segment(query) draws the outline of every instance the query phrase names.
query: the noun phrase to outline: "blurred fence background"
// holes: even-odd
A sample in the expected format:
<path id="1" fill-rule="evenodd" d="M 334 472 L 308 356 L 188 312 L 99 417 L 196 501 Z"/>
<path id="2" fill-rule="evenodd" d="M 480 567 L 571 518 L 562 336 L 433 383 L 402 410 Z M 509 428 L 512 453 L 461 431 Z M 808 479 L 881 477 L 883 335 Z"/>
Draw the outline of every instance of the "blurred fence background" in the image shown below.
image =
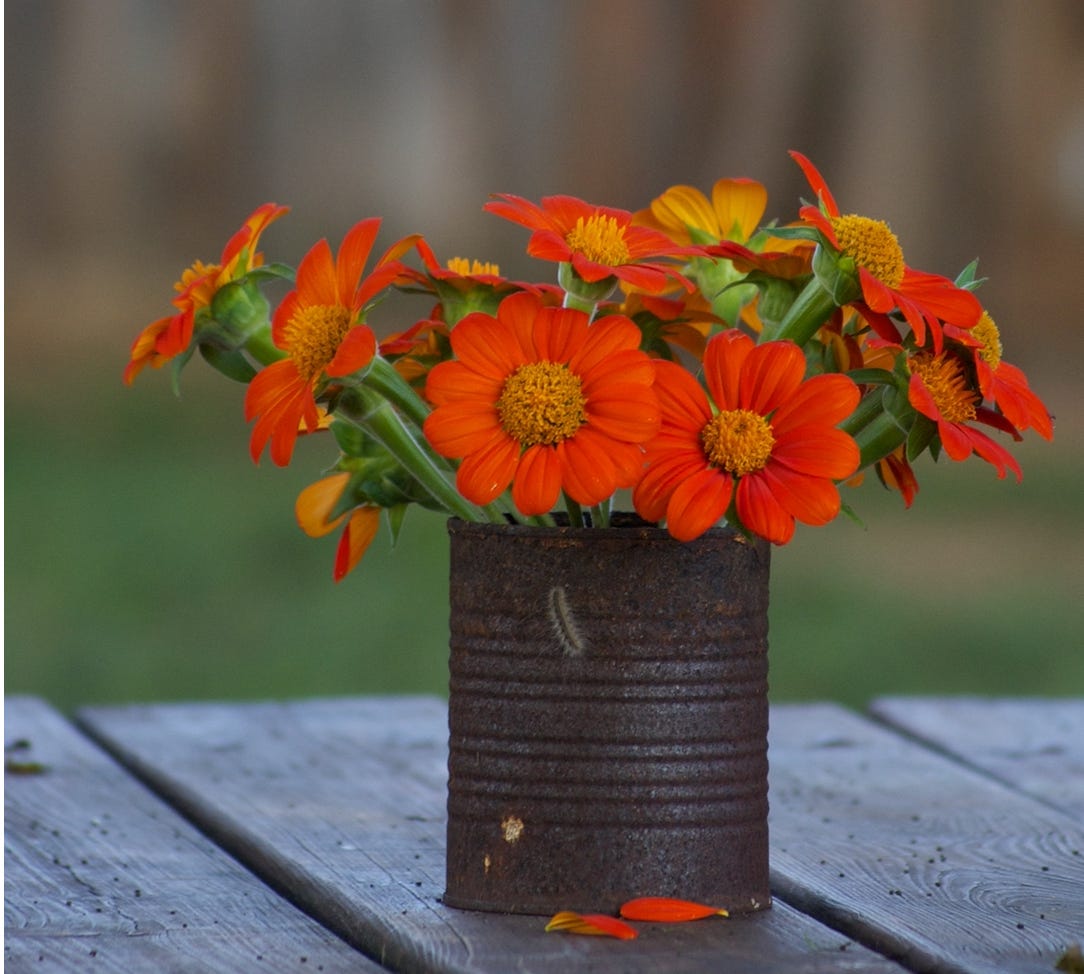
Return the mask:
<path id="1" fill-rule="evenodd" d="M 549 271 L 523 255 L 526 233 L 480 211 L 488 193 L 567 194 L 635 210 L 674 182 L 709 187 L 720 176 L 754 176 L 769 187 L 768 217 L 790 218 L 806 188 L 786 149 L 799 148 L 817 162 L 845 209 L 888 220 L 912 266 L 952 276 L 975 256 L 990 279 L 980 294 L 1002 330 L 1009 359 L 1024 368 L 1059 420 L 1053 446 L 1031 437 L 1017 448 L 1026 479 L 1003 482 L 981 461 L 921 466 L 922 493 L 910 513 L 870 483 L 851 499 L 866 522 L 806 530 L 774 556 L 772 682 L 777 698 L 828 696 L 856 703 L 877 692 L 1082 692 L 1079 608 L 1084 582 L 1079 505 L 1084 208 L 1084 4 L 1072 0 L 151 0 L 8 0 L 5 7 L 6 690 L 42 693 L 57 702 L 444 689 L 446 551 L 440 519 L 416 517 L 394 553 L 381 538 L 363 566 L 339 587 L 329 581 L 334 540 L 308 541 L 292 521 L 293 498 L 332 455 L 306 442 L 287 471 L 249 462 L 239 391 L 195 365 L 175 400 L 166 374 L 143 373 L 132 390 L 119 382 L 129 344 L 140 327 L 169 311 L 170 285 L 196 256 L 211 261 L 247 214 L 266 199 L 294 207 L 264 238 L 264 250 L 293 264 L 318 236 L 337 240 L 361 216 L 384 216 L 383 242 L 422 230 L 438 252 L 500 261 L 504 274 L 540 278 Z"/>

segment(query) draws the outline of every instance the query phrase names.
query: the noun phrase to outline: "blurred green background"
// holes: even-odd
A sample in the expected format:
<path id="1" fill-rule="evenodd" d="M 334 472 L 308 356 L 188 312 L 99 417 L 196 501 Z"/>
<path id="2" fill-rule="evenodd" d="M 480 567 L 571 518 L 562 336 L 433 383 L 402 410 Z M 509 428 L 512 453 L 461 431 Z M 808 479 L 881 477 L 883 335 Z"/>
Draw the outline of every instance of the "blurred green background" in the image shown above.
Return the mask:
<path id="1" fill-rule="evenodd" d="M 310 541 L 293 523 L 293 498 L 334 456 L 319 436 L 302 443 L 288 470 L 249 461 L 240 389 L 194 363 L 176 400 L 165 373 L 145 372 L 129 390 L 119 381 L 130 341 L 144 324 L 168 312 L 171 284 L 195 257 L 210 261 L 252 208 L 270 198 L 295 209 L 264 236 L 263 250 L 293 264 L 319 235 L 335 242 L 361 216 L 384 215 L 384 243 L 421 229 L 438 252 L 499 260 L 506 275 L 542 278 L 552 269 L 524 257 L 525 234 L 480 211 L 490 191 L 533 197 L 562 192 L 634 210 L 677 181 L 708 188 L 720 176 L 754 176 L 769 186 L 769 216 L 789 217 L 805 187 L 785 150 L 798 147 L 818 163 L 845 209 L 888 219 L 913 266 L 951 275 L 977 255 L 990 278 L 981 295 L 1002 329 L 1008 359 L 1025 368 L 1059 421 L 1053 445 L 1031 436 L 1016 448 L 1026 479 L 1002 481 L 981 460 L 920 466 L 921 493 L 911 512 L 871 481 L 848 498 L 865 521 L 804 530 L 773 558 L 771 661 L 774 699 L 832 698 L 855 704 L 881 693 L 1079 694 L 1083 692 L 1081 526 L 1081 275 L 1084 241 L 1084 8 L 1073 0 L 883 0 L 420 2 L 221 0 L 10 0 L 6 5 L 5 234 L 5 691 L 37 693 L 67 709 L 86 702 L 445 691 L 447 543 L 439 516 L 414 514 L 396 551 L 382 534 L 360 568 L 339 586 L 330 581 L 336 536 Z"/>

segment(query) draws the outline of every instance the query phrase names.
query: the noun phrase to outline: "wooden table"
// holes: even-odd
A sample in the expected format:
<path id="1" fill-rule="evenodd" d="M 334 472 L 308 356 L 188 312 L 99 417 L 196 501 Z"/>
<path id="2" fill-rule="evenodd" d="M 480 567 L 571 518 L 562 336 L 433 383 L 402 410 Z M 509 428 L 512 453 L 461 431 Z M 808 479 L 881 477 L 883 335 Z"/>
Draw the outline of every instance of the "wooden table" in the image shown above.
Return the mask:
<path id="1" fill-rule="evenodd" d="M 641 925 L 639 939 L 629 942 L 544 932 L 545 918 L 462 912 L 442 906 L 446 714 L 444 703 L 431 698 L 337 699 L 277 703 L 165 704 L 83 710 L 73 724 L 33 697 L 6 701 L 5 971 L 183 974 L 266 972 L 668 972 L 1052 972 L 1074 942 L 1084 941 L 1084 700 L 884 699 L 863 716 L 830 704 L 774 706 L 770 733 L 773 909 L 745 918 L 715 918 L 682 925 Z"/>

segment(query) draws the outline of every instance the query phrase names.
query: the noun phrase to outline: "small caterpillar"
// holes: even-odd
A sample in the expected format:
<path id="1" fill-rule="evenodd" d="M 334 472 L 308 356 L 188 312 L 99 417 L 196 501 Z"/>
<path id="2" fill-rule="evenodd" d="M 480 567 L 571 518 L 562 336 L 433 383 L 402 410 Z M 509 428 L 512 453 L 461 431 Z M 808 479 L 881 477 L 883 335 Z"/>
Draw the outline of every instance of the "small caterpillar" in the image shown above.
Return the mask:
<path id="1" fill-rule="evenodd" d="M 550 590 L 548 604 L 548 613 L 553 631 L 566 656 L 583 656 L 587 650 L 587 645 L 575 621 L 563 587 L 555 586 Z"/>

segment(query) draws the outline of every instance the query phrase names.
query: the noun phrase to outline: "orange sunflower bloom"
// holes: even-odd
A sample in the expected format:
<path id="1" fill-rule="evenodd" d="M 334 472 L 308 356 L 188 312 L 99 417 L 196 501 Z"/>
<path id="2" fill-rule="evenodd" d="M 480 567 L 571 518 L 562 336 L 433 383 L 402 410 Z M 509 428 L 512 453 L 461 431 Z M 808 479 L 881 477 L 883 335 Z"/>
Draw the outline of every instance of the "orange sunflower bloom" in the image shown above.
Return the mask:
<path id="1" fill-rule="evenodd" d="M 635 214 L 634 221 L 638 224 L 659 230 L 676 242 L 685 245 L 716 243 L 722 240 L 748 241 L 760 226 L 767 204 L 767 190 L 760 182 L 745 178 L 723 178 L 714 183 L 711 201 L 698 188 L 686 185 L 672 186 L 653 201 L 648 208 Z"/>
<path id="2" fill-rule="evenodd" d="M 249 384 L 245 401 L 246 420 L 256 420 L 250 443 L 251 455 L 256 462 L 270 440 L 272 461 L 279 466 L 288 465 L 300 429 L 316 430 L 321 420 L 314 393 L 325 377 L 342 377 L 367 367 L 377 350 L 374 332 L 362 319 L 372 299 L 401 273 L 401 264 L 385 255 L 366 278 L 361 278 L 380 224 L 378 217 L 360 221 L 347 233 L 335 259 L 326 240 L 319 241 L 305 256 L 297 269 L 296 288 L 286 296 L 274 314 L 271 333 L 275 345 L 287 353 L 286 357 L 262 369 Z"/>
<path id="3" fill-rule="evenodd" d="M 205 264 L 198 260 L 184 271 L 181 278 L 173 287 L 179 294 L 172 302 L 179 310 L 174 315 L 159 319 L 148 326 L 138 335 L 130 350 L 130 360 L 124 372 L 124 382 L 130 385 L 138 373 L 147 365 L 157 368 L 188 349 L 194 333 L 196 312 L 209 306 L 220 288 L 263 264 L 263 255 L 256 250 L 260 236 L 266 227 L 289 211 L 288 207 L 267 203 L 256 209 L 227 243 L 217 264 Z"/>
<path id="4" fill-rule="evenodd" d="M 1042 401 L 1031 389 L 1025 373 L 1020 369 L 1002 359 L 1002 345 L 998 328 L 990 315 L 984 311 L 977 325 L 970 331 L 959 336 L 963 342 L 971 347 L 980 391 L 987 400 L 994 404 L 1018 432 L 1033 428 L 1047 441 L 1053 439 L 1053 419 Z"/>
<path id="5" fill-rule="evenodd" d="M 908 366 L 911 373 L 908 390 L 909 401 L 917 411 L 936 423 L 938 436 L 945 451 L 952 460 L 961 461 L 974 454 L 993 465 L 1002 479 L 1010 469 L 1020 481 L 1023 473 L 1015 459 L 1006 449 L 970 423 L 977 421 L 1009 433 L 1020 439 L 1019 435 L 1005 417 L 981 405 L 981 394 L 974 389 L 968 378 L 963 359 L 947 350 L 936 355 L 922 351 L 908 359 Z"/>
<path id="6" fill-rule="evenodd" d="M 982 312 L 981 304 L 973 294 L 944 277 L 915 270 L 905 264 L 901 248 L 895 235 L 885 222 L 853 214 L 843 214 L 821 174 L 805 156 L 792 150 L 791 155 L 799 165 L 820 201 L 820 206 L 803 206 L 799 215 L 819 231 L 832 248 L 854 260 L 857 267 L 862 299 L 854 303 L 881 337 L 892 342 L 900 342 L 899 332 L 888 317 L 889 312 L 898 309 L 913 331 L 917 344 L 924 346 L 928 327 L 937 353 L 942 348 L 942 321 L 966 329 L 976 325 Z"/>
<path id="7" fill-rule="evenodd" d="M 537 258 L 570 264 L 577 275 L 588 283 L 596 283 L 612 277 L 652 294 L 662 293 L 673 279 L 690 291 L 694 287 L 676 268 L 667 263 L 666 259 L 701 255 L 699 248 L 676 245 L 663 231 L 633 224 L 629 211 L 590 204 L 574 197 L 561 195 L 543 198 L 540 206 L 518 196 L 499 194 L 483 208 L 534 231 L 528 243 L 528 253 Z"/>
<path id="8" fill-rule="evenodd" d="M 861 456 L 853 439 L 835 426 L 852 412 L 860 400 L 856 384 L 841 374 L 818 375 L 804 381 L 805 359 L 800 347 L 787 340 L 757 344 L 736 329 L 717 334 L 708 344 L 703 362 L 707 393 L 688 371 L 670 362 L 657 362 L 656 386 L 663 423 L 658 436 L 647 444 L 648 468 L 632 494 L 636 512 L 649 521 L 665 521 L 670 533 L 683 542 L 698 537 L 726 515 L 733 503 L 738 519 L 747 529 L 780 545 L 792 539 L 796 519 L 811 525 L 823 525 L 837 516 L 841 502 L 835 482 L 854 474 Z"/>
<path id="9" fill-rule="evenodd" d="M 494 317 L 480 313 L 469 314 L 450 333 L 455 360 L 437 364 L 429 374 L 426 393 L 436 407 L 424 424 L 424 433 L 438 454 L 463 460 L 456 474 L 459 493 L 476 504 L 487 505 L 512 485 L 512 498 L 519 511 L 528 516 L 551 512 L 562 490 L 577 503 L 594 506 L 609 497 L 617 488 L 633 486 L 643 469 L 641 444 L 657 432 L 659 421 L 652 360 L 639 349 L 640 331 L 628 317 L 609 314 L 591 325 L 582 311 L 545 306 L 537 295 L 521 292 L 503 299 Z"/>
<path id="10" fill-rule="evenodd" d="M 337 549 L 333 575 L 335 581 L 339 582 L 358 564 L 373 540 L 379 528 L 381 510 L 378 506 L 361 505 L 336 517 L 332 515 L 351 479 L 350 472 L 338 472 L 304 488 L 295 502 L 295 513 L 300 527 L 309 537 L 318 538 L 329 534 L 346 521 L 346 525 Z"/>

